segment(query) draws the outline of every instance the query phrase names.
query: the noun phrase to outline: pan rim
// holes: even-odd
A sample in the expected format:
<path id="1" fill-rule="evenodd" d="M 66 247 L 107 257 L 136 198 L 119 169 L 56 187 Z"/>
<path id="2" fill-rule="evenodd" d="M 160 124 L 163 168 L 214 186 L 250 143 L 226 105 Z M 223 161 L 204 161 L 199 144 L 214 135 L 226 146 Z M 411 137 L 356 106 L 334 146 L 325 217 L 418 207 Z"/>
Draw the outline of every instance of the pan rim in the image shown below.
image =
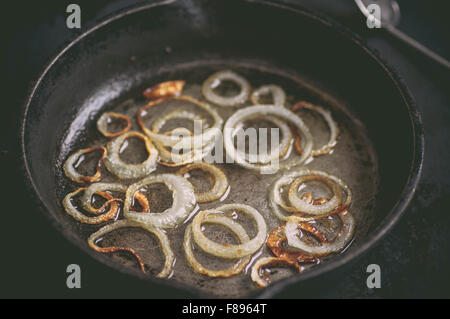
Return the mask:
<path id="1" fill-rule="evenodd" d="M 367 46 L 365 42 L 360 36 L 333 20 L 310 10 L 294 4 L 279 4 L 278 0 L 271 2 L 263 0 L 241 0 L 247 2 L 270 6 L 289 11 L 305 16 L 329 27 L 357 45 L 386 72 L 400 94 L 409 114 L 412 129 L 413 153 L 409 175 L 396 203 L 387 214 L 375 231 L 361 242 L 357 247 L 345 255 L 337 256 L 320 267 L 312 269 L 305 273 L 289 277 L 276 282 L 265 289 L 247 296 L 255 298 L 271 298 L 288 286 L 315 278 L 339 268 L 359 258 L 382 239 L 396 225 L 414 196 L 422 171 L 424 156 L 424 134 L 421 116 L 413 97 L 406 83 L 393 67 L 380 57 L 378 53 Z M 39 203 L 40 208 L 51 223 L 67 240 L 88 254 L 94 259 L 122 273 L 135 276 L 153 283 L 163 284 L 202 297 L 211 297 L 197 288 L 180 283 L 146 276 L 134 270 L 120 265 L 107 256 L 98 254 L 90 249 L 84 242 L 62 227 L 61 223 L 52 216 L 33 179 L 27 158 L 27 152 L 25 142 L 25 133 L 28 111 L 36 92 L 44 78 L 58 60 L 72 47 L 97 30 L 115 21 L 132 14 L 157 7 L 169 5 L 179 2 L 179 0 L 165 0 L 152 3 L 128 8 L 105 19 L 92 27 L 77 37 L 56 54 L 44 68 L 35 82 L 31 84 L 32 89 L 27 95 L 22 116 L 22 122 L 20 130 L 21 155 L 25 178 L 29 187 L 33 189 L 32 195 Z"/>

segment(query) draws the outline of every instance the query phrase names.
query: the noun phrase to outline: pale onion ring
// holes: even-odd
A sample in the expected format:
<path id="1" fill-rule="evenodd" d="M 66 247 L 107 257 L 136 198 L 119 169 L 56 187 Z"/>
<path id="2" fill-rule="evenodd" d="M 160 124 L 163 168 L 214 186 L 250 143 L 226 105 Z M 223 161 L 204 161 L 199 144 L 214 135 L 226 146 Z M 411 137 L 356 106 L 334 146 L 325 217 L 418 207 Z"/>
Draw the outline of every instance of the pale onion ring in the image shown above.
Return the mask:
<path id="1" fill-rule="evenodd" d="M 274 123 L 281 131 L 282 139 L 277 149 L 281 151 L 277 152 L 270 152 L 270 154 L 249 154 L 241 150 L 237 150 L 239 156 L 245 158 L 247 162 L 250 157 L 250 162 L 255 163 L 255 162 L 262 163 L 267 163 L 275 159 L 281 158 L 286 154 L 290 147 L 292 139 L 292 133 L 290 127 L 283 121 L 274 116 L 264 116 L 259 115 L 246 119 L 251 120 L 262 117 L 268 121 Z M 238 131 L 236 129 L 233 133 L 232 138 L 235 137 Z"/>
<path id="2" fill-rule="evenodd" d="M 76 220 L 82 223 L 89 224 L 99 224 L 116 218 L 118 211 L 118 206 L 116 202 L 121 199 L 113 198 L 105 194 L 109 193 L 102 193 L 98 195 L 105 196 L 107 202 L 102 207 L 106 207 L 110 204 L 110 209 L 105 213 L 101 215 L 90 217 L 85 215 L 76 208 L 72 203 L 72 198 L 85 189 L 86 188 L 80 188 L 70 193 L 65 196 L 62 203 L 65 210 L 67 214 L 71 216 Z"/>
<path id="3" fill-rule="evenodd" d="M 196 204 L 195 195 L 192 184 L 182 177 L 175 174 L 161 174 L 147 177 L 140 181 L 129 186 L 127 190 L 124 206 L 124 216 L 129 219 L 156 227 L 167 228 L 171 228 L 175 227 L 181 223 L 187 218 L 194 208 Z M 149 214 L 151 213 L 142 213 L 131 211 L 132 200 L 136 193 L 145 186 L 156 183 L 164 183 L 172 193 L 173 199 L 173 206 L 161 213 Z"/>
<path id="4" fill-rule="evenodd" d="M 223 270 L 210 270 L 201 265 L 196 259 L 192 250 L 192 225 L 188 225 L 185 232 L 183 245 L 186 258 L 190 266 L 198 273 L 212 277 L 229 277 L 240 273 L 251 260 L 251 256 L 249 255 L 240 259 L 230 268 Z M 232 231 L 238 238 L 241 243 L 247 242 L 250 240 L 244 228 L 238 223 L 228 217 L 215 215 L 208 215 L 203 220 L 204 223 L 211 223 L 223 225 Z"/>
<path id="5" fill-rule="evenodd" d="M 72 180 L 79 183 L 90 183 L 100 179 L 101 175 L 101 164 L 106 155 L 107 151 L 102 145 L 98 147 L 93 147 L 80 150 L 70 155 L 64 164 L 63 168 L 66 176 Z M 99 149 L 102 153 L 97 163 L 96 171 L 94 175 L 88 176 L 82 175 L 77 172 L 74 166 L 74 164 L 78 161 L 80 157 L 89 152 L 98 151 Z"/>
<path id="6" fill-rule="evenodd" d="M 100 117 L 97 122 L 97 129 L 106 137 L 115 137 L 123 134 L 129 131 L 131 127 L 131 121 L 129 117 L 123 114 L 112 112 L 104 112 Z M 107 127 L 109 122 L 111 118 L 116 118 L 127 121 L 126 122 L 126 127 L 119 131 L 115 132 L 109 132 Z"/>
<path id="7" fill-rule="evenodd" d="M 186 95 L 176 96 L 168 98 L 163 98 L 151 101 L 140 109 L 137 114 L 137 121 L 139 125 L 145 133 L 150 138 L 156 143 L 159 143 L 165 146 L 169 146 L 175 149 L 198 148 L 204 147 L 204 146 L 213 142 L 217 135 L 220 134 L 220 130 L 223 120 L 217 112 L 209 105 Z M 204 110 L 213 118 L 214 124 L 203 131 L 202 134 L 182 137 L 168 136 L 164 134 L 155 133 L 144 125 L 142 118 L 142 113 L 146 111 L 149 108 L 160 104 L 168 99 L 172 99 L 191 103 L 199 107 Z"/>
<path id="8" fill-rule="evenodd" d="M 300 101 L 290 109 L 294 112 L 302 108 L 306 108 L 316 112 L 320 114 L 325 120 L 330 130 L 330 137 L 328 143 L 319 148 L 312 151 L 312 156 L 316 156 L 328 154 L 335 146 L 337 143 L 337 139 L 339 135 L 339 129 L 337 124 L 332 117 L 331 113 L 320 106 L 314 105 L 304 101 Z M 295 143 L 297 151 L 301 154 L 302 150 L 297 142 L 300 137 L 298 135 L 296 138 L 296 143 Z"/>
<path id="9" fill-rule="evenodd" d="M 213 210 L 202 211 L 195 216 L 192 222 L 193 237 L 196 243 L 201 249 L 210 254 L 219 257 L 231 259 L 244 257 L 254 253 L 264 244 L 267 233 L 267 228 L 266 223 L 262 215 L 255 209 L 249 205 L 241 204 L 225 204 Z M 257 232 L 256 236 L 246 243 L 237 245 L 225 245 L 217 243 L 211 240 L 204 235 L 201 229 L 201 225 L 203 222 L 203 218 L 209 214 L 228 211 L 226 210 L 238 210 L 252 217 L 256 221 Z"/>
<path id="10" fill-rule="evenodd" d="M 304 175 L 299 175 L 291 184 L 288 191 L 288 198 L 291 204 L 295 209 L 297 213 L 307 214 L 314 215 L 320 215 L 325 214 L 337 208 L 341 204 L 342 200 L 341 191 L 339 185 L 328 177 L 329 174 L 324 173 L 320 171 L 306 172 Z M 304 183 L 311 180 L 315 181 L 319 181 L 328 186 L 334 195 L 329 200 L 322 204 L 313 203 L 309 203 L 303 199 L 299 198 L 298 192 L 299 186 Z"/>
<path id="11" fill-rule="evenodd" d="M 101 192 L 108 191 L 116 192 L 125 193 L 128 187 L 127 185 L 116 183 L 93 183 L 86 188 L 81 198 L 81 204 L 84 209 L 89 212 L 95 214 L 102 210 L 106 207 L 107 203 L 103 204 L 102 207 L 97 209 L 92 206 L 92 198 L 94 194 L 100 194 Z M 143 208 L 143 212 L 147 212 L 149 209 L 149 204 L 147 198 L 141 193 L 136 193 L 135 198 Z"/>
<path id="12" fill-rule="evenodd" d="M 345 192 L 347 196 L 343 204 L 338 198 L 339 203 L 336 209 L 323 214 L 306 217 L 307 216 L 297 216 L 295 217 L 302 221 L 309 221 L 322 218 L 328 216 L 339 213 L 346 209 L 350 205 L 352 198 L 352 193 L 349 187 L 340 179 L 323 171 L 304 169 L 294 171 L 290 172 L 280 178 L 273 183 L 269 192 L 269 205 L 273 213 L 282 221 L 287 221 L 288 216 L 284 215 L 281 211 L 279 206 L 289 212 L 297 212 L 296 208 L 287 206 L 284 202 L 280 195 L 280 189 L 282 186 L 290 184 L 297 177 L 312 174 L 320 174 L 331 180 L 341 187 L 343 189 L 334 195 L 342 196 L 341 191 Z M 306 203 L 308 202 L 302 200 Z M 320 205 L 321 203 L 316 203 Z"/>
<path id="13" fill-rule="evenodd" d="M 220 106 L 235 106 L 243 103 L 247 101 L 250 90 L 250 84 L 246 79 L 232 71 L 228 70 L 224 70 L 213 74 L 209 77 L 205 81 L 202 86 L 202 92 L 204 97 L 210 102 Z M 214 88 L 217 88 L 220 84 L 224 80 L 232 81 L 240 87 L 240 91 L 237 95 L 230 97 L 220 96 L 214 92 Z"/>
<path id="14" fill-rule="evenodd" d="M 287 266 L 295 268 L 298 272 L 302 272 L 302 268 L 296 263 L 292 263 L 284 258 L 274 257 L 263 257 L 258 259 L 252 267 L 251 274 L 252 279 L 257 285 L 261 287 L 265 287 L 269 284 L 268 280 L 263 279 L 260 274 L 261 268 L 271 266 Z"/>
<path id="15" fill-rule="evenodd" d="M 175 95 L 179 95 L 182 91 L 185 83 L 186 82 L 182 80 L 179 80 L 175 81 L 171 81 L 163 82 L 151 87 L 144 90 L 143 95 L 145 97 L 148 99 L 158 98 L 171 96 Z"/>
<path id="16" fill-rule="evenodd" d="M 156 142 L 154 146 L 158 149 L 161 160 L 159 163 L 166 166 L 174 167 L 183 165 L 202 160 L 212 149 L 214 146 L 214 141 L 200 149 L 196 149 L 191 147 L 188 148 L 189 152 L 181 154 L 175 153 L 166 149 L 164 145 Z M 156 134 L 158 134 L 162 127 L 168 120 L 177 118 L 186 119 L 194 121 L 199 120 L 204 121 L 203 117 L 192 112 L 180 110 L 175 110 L 161 117 L 154 121 L 152 130 Z M 180 127 L 162 134 L 166 135 L 170 135 L 193 136 L 192 132 L 186 128 Z"/>
<path id="17" fill-rule="evenodd" d="M 272 84 L 268 85 L 264 85 L 253 91 L 253 92 L 250 97 L 251 101 L 255 105 L 263 104 L 259 101 L 260 96 L 266 94 L 270 93 L 272 96 L 273 102 L 272 104 L 279 106 L 284 106 L 286 101 L 286 95 L 284 91 L 280 86 Z"/>
<path id="18" fill-rule="evenodd" d="M 299 225 L 302 221 L 296 216 L 289 216 L 285 229 L 287 239 L 290 246 L 294 247 L 316 256 L 323 256 L 335 252 L 341 251 L 352 238 L 353 236 L 355 225 L 355 221 L 352 215 L 347 210 L 338 214 L 342 222 L 342 229 L 333 241 L 328 243 L 323 243 L 320 245 L 311 245 L 304 242 L 298 237 L 298 231 Z"/>
<path id="19" fill-rule="evenodd" d="M 234 113 L 226 122 L 224 128 L 224 145 L 227 153 L 237 164 L 249 169 L 258 170 L 265 173 L 273 173 L 282 168 L 288 168 L 302 164 L 310 155 L 312 148 L 312 137 L 308 127 L 304 123 L 300 117 L 285 108 L 281 108 L 274 105 L 258 105 L 244 108 Z M 268 115 L 274 115 L 292 123 L 301 131 L 305 138 L 305 143 L 304 152 L 296 159 L 290 162 L 274 163 L 263 165 L 252 164 L 244 160 L 236 149 L 233 142 L 233 130 L 238 124 L 257 114 Z"/>
<path id="20" fill-rule="evenodd" d="M 108 143 L 107 146 L 108 153 L 105 159 L 105 166 L 109 171 L 120 178 L 125 179 L 139 178 L 148 175 L 156 169 L 156 161 L 158 157 L 158 151 L 147 137 L 139 132 L 134 131 L 132 132 L 128 132 L 116 138 Z M 120 157 L 120 150 L 126 139 L 131 137 L 136 137 L 141 139 L 144 141 L 146 149 L 148 153 L 148 157 L 144 162 L 137 164 L 128 164 L 122 161 Z"/>
<path id="21" fill-rule="evenodd" d="M 211 189 L 205 192 L 195 193 L 197 203 L 204 203 L 213 201 L 221 198 L 228 188 L 229 184 L 226 176 L 220 169 L 213 165 L 203 162 L 199 163 L 193 163 L 179 169 L 177 173 L 183 176 L 187 173 L 193 170 L 198 169 L 202 170 L 212 175 L 214 180 L 213 187 L 212 185 Z"/>
<path id="22" fill-rule="evenodd" d="M 174 254 L 170 246 L 169 240 L 166 234 L 161 230 L 153 226 L 129 220 L 119 220 L 103 227 L 89 237 L 88 242 L 90 247 L 99 252 L 106 253 L 118 251 L 127 251 L 133 254 L 138 260 L 141 270 L 146 273 L 142 259 L 139 256 L 133 249 L 124 247 L 100 247 L 96 245 L 96 241 L 108 233 L 117 229 L 127 227 L 136 227 L 141 228 L 155 235 L 158 239 L 160 243 L 162 251 L 165 257 L 164 267 L 156 277 L 160 278 L 164 278 L 170 275 L 175 259 Z"/>

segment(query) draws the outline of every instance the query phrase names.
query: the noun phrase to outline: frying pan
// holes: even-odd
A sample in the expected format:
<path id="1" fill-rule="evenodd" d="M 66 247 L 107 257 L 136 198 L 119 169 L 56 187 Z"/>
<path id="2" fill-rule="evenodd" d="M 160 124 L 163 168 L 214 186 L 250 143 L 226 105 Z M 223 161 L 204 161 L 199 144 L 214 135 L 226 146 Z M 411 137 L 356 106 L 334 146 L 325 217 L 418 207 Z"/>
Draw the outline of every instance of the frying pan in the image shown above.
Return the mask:
<path id="1" fill-rule="evenodd" d="M 80 143 L 87 140 L 83 133 L 87 125 L 95 125 L 89 120 L 103 109 L 138 91 L 147 83 L 151 83 L 180 68 L 220 64 L 263 68 L 297 80 L 320 96 L 322 100 L 339 101 L 366 133 L 376 154 L 379 175 L 371 223 L 346 252 L 309 271 L 278 281 L 266 289 L 254 293 L 252 297 L 271 297 L 281 290 L 294 285 L 300 294 L 308 282 L 341 272 L 344 267 L 373 246 L 394 226 L 412 198 L 421 173 L 424 149 L 421 119 L 410 93 L 399 76 L 355 35 L 336 23 L 304 9 L 275 2 L 232 0 L 187 0 L 154 2 L 129 9 L 104 21 L 83 34 L 67 46 L 50 62 L 36 82 L 26 102 L 21 134 L 25 176 L 42 210 L 65 237 L 94 258 L 113 268 L 151 282 L 158 280 L 140 273 L 90 249 L 72 221 L 62 216 L 58 190 L 63 186 L 58 178 L 63 159 L 61 154 L 76 140 Z M 171 287 L 202 293 L 194 288 L 170 281 L 165 282 Z"/>

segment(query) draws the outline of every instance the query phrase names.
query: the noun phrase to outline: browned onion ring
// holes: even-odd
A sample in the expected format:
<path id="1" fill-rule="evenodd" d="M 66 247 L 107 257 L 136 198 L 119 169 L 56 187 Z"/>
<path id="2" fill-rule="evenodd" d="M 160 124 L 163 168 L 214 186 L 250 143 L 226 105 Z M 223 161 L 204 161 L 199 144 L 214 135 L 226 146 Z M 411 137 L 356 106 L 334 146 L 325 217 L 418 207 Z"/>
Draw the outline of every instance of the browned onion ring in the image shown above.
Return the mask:
<path id="1" fill-rule="evenodd" d="M 151 87 L 144 90 L 143 95 L 145 98 L 150 99 L 156 98 L 167 97 L 175 95 L 179 95 L 182 91 L 185 84 L 185 81 L 181 80 L 176 80 L 178 81 L 171 81 L 163 82 Z"/>
<path id="2" fill-rule="evenodd" d="M 112 112 L 106 112 L 101 115 L 101 116 L 97 122 L 97 127 L 100 132 L 106 137 L 115 137 L 125 133 L 129 131 L 131 127 L 131 121 L 129 117 L 123 114 Z M 123 129 L 119 131 L 115 132 L 109 132 L 107 129 L 108 120 L 111 118 L 117 118 L 126 121 L 126 127 Z"/>
<path id="3" fill-rule="evenodd" d="M 96 147 L 92 147 L 80 150 L 70 155 L 64 164 L 63 168 L 65 173 L 67 177 L 76 182 L 81 183 L 91 183 L 100 179 L 101 175 L 101 164 L 105 157 L 107 152 L 105 147 L 101 146 Z M 75 169 L 73 165 L 81 156 L 87 153 L 93 152 L 95 151 L 101 151 L 102 153 L 97 163 L 96 171 L 93 175 L 89 176 L 85 176 L 78 173 Z"/>

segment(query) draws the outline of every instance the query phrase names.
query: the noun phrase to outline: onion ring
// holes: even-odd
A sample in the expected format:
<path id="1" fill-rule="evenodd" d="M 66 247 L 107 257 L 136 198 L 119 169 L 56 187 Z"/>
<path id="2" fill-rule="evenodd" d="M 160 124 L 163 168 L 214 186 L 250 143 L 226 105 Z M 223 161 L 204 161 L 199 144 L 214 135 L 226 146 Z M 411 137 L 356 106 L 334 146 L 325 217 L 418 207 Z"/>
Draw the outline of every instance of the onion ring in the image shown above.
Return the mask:
<path id="1" fill-rule="evenodd" d="M 101 164 L 106 155 L 107 151 L 102 145 L 98 147 L 93 147 L 80 150 L 70 155 L 64 164 L 63 168 L 66 176 L 72 180 L 79 183 L 90 183 L 98 180 L 101 176 Z M 84 154 L 100 150 L 102 154 L 97 163 L 97 166 L 95 174 L 88 176 L 82 175 L 77 172 L 74 165 Z"/>
<path id="2" fill-rule="evenodd" d="M 269 154 L 260 154 L 256 155 L 252 154 L 251 155 L 241 150 L 237 150 L 239 157 L 245 158 L 247 161 L 247 156 L 253 159 L 249 162 L 267 163 L 275 159 L 283 157 L 288 151 L 290 147 L 292 139 L 292 133 L 290 127 L 283 121 L 274 116 L 265 116 L 263 118 L 273 123 L 281 129 L 282 135 L 282 139 L 277 149 L 281 152 L 272 152 Z M 255 116 L 246 120 L 252 120 L 263 116 Z M 233 133 L 232 138 L 236 137 L 237 130 Z M 253 157 L 257 157 L 257 161 L 253 158 Z"/>
<path id="3" fill-rule="evenodd" d="M 149 176 L 138 182 L 129 186 L 127 190 L 124 206 L 124 216 L 129 219 L 146 224 L 151 226 L 165 228 L 171 228 L 175 227 L 181 223 L 187 218 L 194 208 L 196 203 L 195 196 L 192 184 L 182 177 L 174 174 L 161 174 L 157 175 Z M 144 214 L 132 211 L 131 210 L 132 200 L 136 193 L 145 186 L 156 183 L 163 183 L 172 191 L 173 201 L 172 207 L 161 213 L 151 214 Z"/>
<path id="4" fill-rule="evenodd" d="M 328 243 L 323 243 L 319 246 L 315 245 L 310 245 L 302 241 L 297 235 L 297 230 L 301 225 L 301 220 L 299 220 L 297 216 L 290 216 L 287 221 L 285 231 L 288 243 L 291 246 L 299 249 L 316 256 L 324 256 L 334 252 L 341 251 L 352 238 L 353 236 L 355 225 L 355 221 L 352 215 L 346 210 L 338 214 L 342 222 L 342 229 L 333 241 Z"/>
<path id="5" fill-rule="evenodd" d="M 143 95 L 144 97 L 148 99 L 166 97 L 175 95 L 179 95 L 182 91 L 185 83 L 186 82 L 182 80 L 178 80 L 176 81 L 171 81 L 163 82 L 151 87 L 144 90 Z"/>
<path id="6" fill-rule="evenodd" d="M 124 179 L 139 178 L 148 175 L 156 169 L 156 160 L 158 156 L 158 152 L 149 139 L 144 135 L 138 132 L 132 131 L 134 132 L 128 132 L 116 138 L 108 143 L 107 146 L 108 154 L 105 159 L 105 166 L 109 171 L 120 178 Z M 144 141 L 146 149 L 149 155 L 145 161 L 139 164 L 127 164 L 120 159 L 120 149 L 125 140 L 131 137 L 136 137 L 141 139 Z"/>
<path id="7" fill-rule="evenodd" d="M 85 190 L 85 188 L 80 188 L 70 193 L 65 196 L 62 203 L 65 209 L 66 213 L 73 217 L 76 220 L 82 223 L 89 224 L 98 224 L 114 219 L 117 215 L 119 211 L 118 206 L 116 202 L 121 200 L 113 197 L 108 193 L 104 192 L 97 193 L 108 200 L 102 207 L 106 207 L 110 204 L 110 209 L 105 213 L 101 215 L 91 217 L 87 216 L 82 213 L 73 205 L 71 200 L 75 196 L 80 192 Z M 94 213 L 98 213 L 97 211 Z"/>
<path id="8" fill-rule="evenodd" d="M 294 171 L 290 172 L 280 178 L 272 184 L 269 194 L 269 205 L 272 211 L 280 220 L 287 221 L 288 216 L 284 215 L 280 210 L 279 205 L 288 212 L 292 212 L 300 215 L 295 217 L 302 221 L 309 221 L 321 218 L 342 212 L 350 205 L 352 198 L 352 193 L 349 187 L 340 179 L 323 171 L 304 169 Z M 319 209 L 327 207 L 331 210 L 317 215 L 306 217 L 303 213 L 299 213 L 297 208 L 286 205 L 280 195 L 280 188 L 293 182 L 296 177 L 307 176 L 309 175 L 317 175 L 328 179 L 343 189 L 333 194 L 337 196 L 337 206 L 332 205 L 323 206 L 327 203 L 316 201 L 316 205 L 312 205 L 300 197 L 299 201 L 302 201 L 308 209 L 317 205 Z M 345 192 L 347 196 L 343 204 L 341 191 Z M 295 192 L 298 190 L 295 187 Z M 310 210 L 309 213 L 314 210 Z"/>
<path id="9" fill-rule="evenodd" d="M 250 206 L 243 204 L 225 204 L 213 210 L 202 211 L 195 216 L 192 222 L 193 237 L 197 245 L 203 250 L 208 253 L 219 257 L 231 259 L 244 257 L 257 251 L 264 243 L 267 233 L 267 228 L 266 223 L 262 215 L 257 210 Z M 252 239 L 244 244 L 234 245 L 225 245 L 217 243 L 211 240 L 204 235 L 201 229 L 201 225 L 205 216 L 214 213 L 223 212 L 232 209 L 239 210 L 252 217 L 256 221 L 257 229 L 257 235 Z"/>
<path id="10" fill-rule="evenodd" d="M 202 90 L 203 96 L 210 102 L 220 106 L 235 106 L 243 103 L 247 101 L 250 90 L 250 84 L 246 79 L 230 70 L 224 70 L 213 74 L 203 83 Z M 240 91 L 237 95 L 230 97 L 220 96 L 214 92 L 214 88 L 217 88 L 223 80 L 231 81 L 235 83 L 240 87 Z"/>
<path id="11" fill-rule="evenodd" d="M 193 170 L 198 169 L 202 170 L 212 175 L 214 179 L 214 183 L 211 189 L 205 192 L 195 193 L 197 203 L 204 203 L 213 201 L 221 198 L 228 188 L 229 184 L 226 176 L 220 169 L 213 165 L 203 162 L 199 163 L 193 163 L 179 169 L 177 173 L 183 176 L 187 173 Z"/>
<path id="12" fill-rule="evenodd" d="M 318 258 L 303 251 L 288 251 L 283 247 L 283 243 L 287 242 L 287 238 L 285 232 L 285 224 L 272 230 L 269 235 L 267 241 L 267 245 L 272 252 L 276 257 L 282 258 L 292 263 L 305 262 L 317 262 Z M 309 228 L 304 230 L 306 230 L 311 232 L 322 241 L 326 241 L 326 238 L 319 231 L 312 228 Z M 304 223 L 300 225 L 309 225 L 314 226 L 311 224 Z"/>
<path id="13" fill-rule="evenodd" d="M 297 213 L 307 214 L 314 215 L 320 215 L 325 214 L 337 208 L 340 203 L 342 202 L 342 198 L 339 186 L 337 183 L 329 179 L 328 174 L 325 174 L 319 171 L 313 173 L 309 172 L 305 175 L 300 176 L 294 180 L 291 184 L 289 188 L 288 195 L 289 200 L 291 204 L 295 209 Z M 298 196 L 298 190 L 300 185 L 311 180 L 316 180 L 320 181 L 328 186 L 332 190 L 333 194 L 331 199 L 322 204 L 313 203 L 309 203 L 303 199 Z"/>
<path id="14" fill-rule="evenodd" d="M 189 152 L 181 154 L 174 153 L 166 149 L 164 145 L 159 143 L 155 143 L 156 148 L 158 149 L 161 160 L 159 163 L 165 166 L 175 167 L 202 160 L 212 149 L 215 143 L 211 143 L 205 146 L 201 149 L 193 149 L 189 146 Z M 194 113 L 186 111 L 175 110 L 157 119 L 153 124 L 153 132 L 157 135 L 167 120 L 177 118 L 188 119 L 193 121 L 204 120 L 203 117 Z M 193 136 L 192 132 L 186 128 L 180 127 L 170 131 L 163 133 L 164 135 L 177 134 L 184 136 Z"/>
<path id="15" fill-rule="evenodd" d="M 213 142 L 217 135 L 220 134 L 220 130 L 223 120 L 217 112 L 209 105 L 186 95 L 176 96 L 168 98 L 162 98 L 149 102 L 138 111 L 137 116 L 137 121 L 139 125 L 148 137 L 156 143 L 159 143 L 163 145 L 178 149 L 189 148 L 199 148 L 204 146 Z M 204 110 L 214 119 L 214 125 L 206 129 L 202 134 L 198 135 L 181 137 L 169 136 L 163 134 L 155 133 L 144 125 L 142 118 L 142 114 L 149 108 L 160 104 L 169 99 L 184 101 L 194 104 Z"/>
<path id="16" fill-rule="evenodd" d="M 104 191 L 111 191 L 116 192 L 125 193 L 128 187 L 128 186 L 122 184 L 116 183 L 93 183 L 86 188 L 81 198 L 81 204 L 84 209 L 89 212 L 94 214 L 98 213 L 104 209 L 108 203 L 104 203 L 101 207 L 97 209 L 92 206 L 92 195 L 96 194 L 100 195 L 102 192 L 105 193 Z M 142 208 L 142 212 L 148 212 L 150 207 L 147 198 L 141 193 L 139 192 L 135 194 L 135 198 L 139 203 Z M 121 201 L 120 199 L 116 199 L 117 201 Z"/>
<path id="17" fill-rule="evenodd" d="M 300 117 L 288 110 L 274 105 L 257 105 L 244 108 L 234 113 L 226 122 L 224 128 L 224 145 L 227 153 L 237 164 L 250 169 L 259 170 L 262 172 L 268 173 L 276 171 L 280 168 L 290 168 L 290 167 L 302 164 L 310 155 L 312 148 L 312 137 L 309 130 Z M 300 157 L 290 163 L 274 163 L 266 165 L 258 165 L 247 162 L 239 153 L 236 149 L 233 142 L 233 128 L 239 123 L 255 115 L 256 114 L 260 114 L 265 115 L 270 114 L 291 122 L 301 131 L 304 136 L 306 141 L 304 151 Z"/>
<path id="18" fill-rule="evenodd" d="M 106 137 L 115 137 L 123 134 L 129 131 L 131 127 L 131 121 L 129 117 L 123 114 L 112 112 L 104 112 L 100 117 L 97 122 L 97 129 Z M 111 118 L 116 118 L 120 119 L 125 120 L 127 124 L 125 128 L 119 131 L 115 132 L 109 132 L 107 127 L 109 122 Z"/>
<path id="19" fill-rule="evenodd" d="M 298 272 L 302 272 L 302 268 L 296 263 L 292 263 L 284 258 L 274 257 L 263 257 L 258 259 L 252 267 L 251 276 L 252 280 L 260 287 L 266 287 L 269 283 L 267 279 L 263 279 L 260 274 L 261 267 L 276 266 L 287 266 L 292 267 L 298 270 Z"/>
<path id="20" fill-rule="evenodd" d="M 253 104 L 256 105 L 262 104 L 259 100 L 260 96 L 266 94 L 270 93 L 272 96 L 273 102 L 272 104 L 279 106 L 284 106 L 286 101 L 286 95 L 284 91 L 280 86 L 272 84 L 268 85 L 264 85 L 255 90 L 251 95 L 250 98 Z"/>
<path id="21" fill-rule="evenodd" d="M 165 261 L 164 266 L 160 273 L 155 277 L 164 278 L 170 275 L 175 259 L 174 254 L 170 246 L 169 240 L 166 234 L 161 230 L 155 227 L 129 220 L 119 220 L 115 222 L 107 225 L 103 227 L 89 237 L 88 242 L 89 246 L 95 250 L 102 253 L 107 253 L 119 251 L 127 251 L 134 255 L 137 260 L 142 271 L 146 273 L 143 261 L 137 253 L 133 249 L 124 247 L 99 247 L 96 243 L 97 240 L 108 233 L 117 229 L 127 227 L 136 227 L 141 228 L 155 235 L 158 239 L 161 245 L 162 250 L 165 257 Z"/>
<path id="22" fill-rule="evenodd" d="M 296 104 L 292 106 L 291 111 L 295 112 L 302 108 L 306 108 L 316 112 L 320 114 L 324 118 L 328 125 L 330 130 L 330 137 L 328 143 L 319 148 L 312 151 L 312 156 L 318 156 L 327 154 L 334 148 L 337 143 L 337 139 L 339 134 L 339 129 L 337 124 L 332 117 L 330 112 L 319 106 L 311 104 L 305 101 L 301 101 Z M 301 154 L 302 150 L 300 146 L 300 136 L 295 134 L 296 138 L 295 146 L 298 153 Z"/>
<path id="23" fill-rule="evenodd" d="M 211 270 L 204 267 L 196 260 L 192 250 L 192 225 L 188 225 L 185 232 L 183 245 L 186 258 L 190 266 L 198 273 L 206 275 L 210 277 L 229 277 L 233 275 L 241 273 L 245 266 L 250 262 L 251 256 L 249 255 L 240 259 L 230 268 L 223 270 Z M 241 244 L 249 241 L 250 240 L 244 228 L 238 223 L 228 217 L 215 215 L 208 215 L 203 220 L 204 223 L 211 223 L 223 225 L 232 231 L 238 238 Z"/>

